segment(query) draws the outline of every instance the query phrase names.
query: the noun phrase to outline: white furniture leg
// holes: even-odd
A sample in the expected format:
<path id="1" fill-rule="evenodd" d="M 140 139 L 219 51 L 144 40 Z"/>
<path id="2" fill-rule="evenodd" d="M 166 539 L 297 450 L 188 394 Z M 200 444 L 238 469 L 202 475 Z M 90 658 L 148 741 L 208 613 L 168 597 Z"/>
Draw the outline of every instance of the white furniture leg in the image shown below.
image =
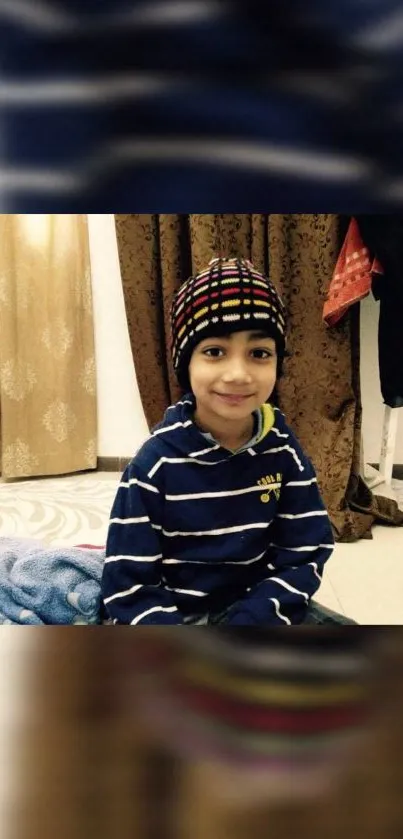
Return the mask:
<path id="1" fill-rule="evenodd" d="M 373 489 L 377 486 L 384 483 L 390 487 L 391 485 L 394 461 L 398 419 L 398 408 L 391 408 L 385 405 L 382 433 L 379 471 L 366 464 L 362 450 L 362 459 L 364 462 L 364 470 L 361 465 L 361 473 L 364 477 L 366 483 L 369 488 Z"/>
<path id="2" fill-rule="evenodd" d="M 380 473 L 384 476 L 384 480 L 386 484 L 390 485 L 392 480 L 392 474 L 396 442 L 398 419 L 398 408 L 392 408 L 386 405 L 384 413 L 384 418 L 382 434 L 382 439 L 380 459 Z"/>

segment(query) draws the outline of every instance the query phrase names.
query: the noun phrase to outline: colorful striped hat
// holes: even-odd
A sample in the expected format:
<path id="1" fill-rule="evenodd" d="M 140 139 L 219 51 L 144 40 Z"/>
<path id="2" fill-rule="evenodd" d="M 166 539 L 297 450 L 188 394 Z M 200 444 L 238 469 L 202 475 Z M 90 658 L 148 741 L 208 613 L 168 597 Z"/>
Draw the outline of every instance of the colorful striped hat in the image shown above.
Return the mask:
<path id="1" fill-rule="evenodd" d="M 257 271 L 249 260 L 233 258 L 214 258 L 209 264 L 208 268 L 186 280 L 176 293 L 171 310 L 172 355 L 174 368 L 181 386 L 188 389 L 188 367 L 193 350 L 198 343 L 206 338 L 222 334 L 259 328 L 275 340 L 278 356 L 281 361 L 285 350 L 285 308 L 274 285 L 268 278 Z"/>
<path id="2" fill-rule="evenodd" d="M 259 789 L 268 791 L 273 785 L 286 798 L 295 794 L 310 797 L 323 790 L 347 770 L 350 760 L 368 733 L 372 717 L 377 667 L 377 637 L 365 632 L 356 634 L 352 627 L 324 626 L 301 626 L 289 635 L 281 628 L 206 626 L 175 632 L 144 632 L 138 642 L 139 651 L 136 655 L 136 678 L 144 679 L 141 691 L 135 691 L 140 703 L 135 714 L 153 733 L 154 743 L 159 740 L 175 754 L 191 762 L 206 761 L 239 773 L 245 781 L 258 782 Z"/>

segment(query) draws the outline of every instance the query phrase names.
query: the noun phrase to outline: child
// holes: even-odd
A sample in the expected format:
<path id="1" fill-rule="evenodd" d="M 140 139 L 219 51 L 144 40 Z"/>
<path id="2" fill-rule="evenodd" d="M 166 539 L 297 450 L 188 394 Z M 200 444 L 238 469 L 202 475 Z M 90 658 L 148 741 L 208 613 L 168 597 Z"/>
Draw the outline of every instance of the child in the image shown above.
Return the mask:
<path id="1" fill-rule="evenodd" d="M 269 403 L 282 367 L 285 350 L 285 310 L 274 285 L 245 259 L 214 259 L 206 270 L 184 282 L 174 298 L 171 314 L 173 361 L 178 380 L 187 395 L 170 408 L 126 469 L 113 506 L 108 535 L 102 585 L 103 601 L 114 624 L 224 624 L 234 626 L 266 626 L 350 621 L 311 604 L 311 599 L 320 584 L 324 566 L 334 547 L 329 519 L 319 492 L 315 472 L 280 411 Z"/>

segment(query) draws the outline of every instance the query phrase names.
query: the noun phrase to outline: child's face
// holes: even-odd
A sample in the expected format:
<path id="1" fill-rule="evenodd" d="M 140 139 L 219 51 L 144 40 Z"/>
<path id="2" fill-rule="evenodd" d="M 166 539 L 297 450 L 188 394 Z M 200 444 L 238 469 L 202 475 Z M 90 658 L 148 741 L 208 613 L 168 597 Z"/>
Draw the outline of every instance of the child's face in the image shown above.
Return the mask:
<path id="1" fill-rule="evenodd" d="M 276 380 L 277 359 L 275 341 L 260 331 L 250 331 L 236 332 L 224 337 L 205 339 L 198 344 L 193 352 L 189 367 L 189 374 L 192 391 L 196 399 L 197 409 L 205 418 L 242 421 L 269 398 L 273 391 Z"/>

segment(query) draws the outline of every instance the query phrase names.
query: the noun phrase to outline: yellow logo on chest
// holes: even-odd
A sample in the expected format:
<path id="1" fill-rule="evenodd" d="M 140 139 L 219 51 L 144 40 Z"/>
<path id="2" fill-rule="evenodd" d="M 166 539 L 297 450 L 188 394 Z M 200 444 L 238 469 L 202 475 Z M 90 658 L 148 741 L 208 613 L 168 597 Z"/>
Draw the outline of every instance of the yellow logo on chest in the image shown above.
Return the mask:
<path id="1" fill-rule="evenodd" d="M 266 491 L 260 496 L 260 500 L 264 503 L 268 503 L 271 499 L 272 493 L 277 501 L 278 501 L 280 497 L 281 484 L 282 478 L 282 473 L 277 473 L 274 475 L 268 475 L 263 477 L 257 481 L 257 484 Z"/>

